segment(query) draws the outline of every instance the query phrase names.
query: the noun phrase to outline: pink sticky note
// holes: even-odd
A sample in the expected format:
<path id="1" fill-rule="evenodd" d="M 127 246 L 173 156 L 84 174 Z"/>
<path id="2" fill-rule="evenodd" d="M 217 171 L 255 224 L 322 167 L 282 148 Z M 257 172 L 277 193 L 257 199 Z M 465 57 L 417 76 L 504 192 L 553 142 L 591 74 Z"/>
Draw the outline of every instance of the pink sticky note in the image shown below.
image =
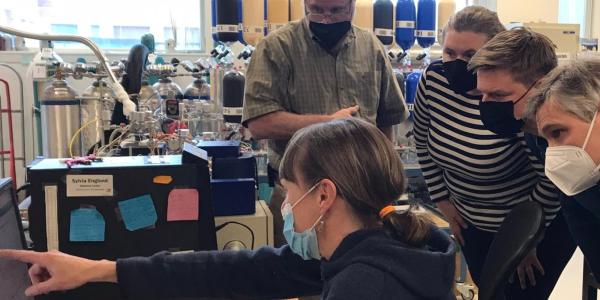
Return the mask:
<path id="1" fill-rule="evenodd" d="M 199 216 L 199 192 L 195 189 L 173 189 L 170 193 L 168 199 L 167 217 L 167 221 L 191 221 L 198 220 Z"/>

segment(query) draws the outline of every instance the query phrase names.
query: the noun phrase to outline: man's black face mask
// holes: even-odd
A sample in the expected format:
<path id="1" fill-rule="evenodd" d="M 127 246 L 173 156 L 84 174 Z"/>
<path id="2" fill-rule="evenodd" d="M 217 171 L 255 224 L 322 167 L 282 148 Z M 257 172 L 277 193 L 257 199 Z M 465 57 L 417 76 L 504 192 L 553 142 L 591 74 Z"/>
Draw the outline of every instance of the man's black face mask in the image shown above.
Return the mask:
<path id="1" fill-rule="evenodd" d="M 316 40 L 323 49 L 329 51 L 338 44 L 338 43 L 351 28 L 351 21 L 346 21 L 335 23 L 328 24 L 318 23 L 310 21 L 309 23 L 309 27 L 311 31 L 315 36 Z"/>

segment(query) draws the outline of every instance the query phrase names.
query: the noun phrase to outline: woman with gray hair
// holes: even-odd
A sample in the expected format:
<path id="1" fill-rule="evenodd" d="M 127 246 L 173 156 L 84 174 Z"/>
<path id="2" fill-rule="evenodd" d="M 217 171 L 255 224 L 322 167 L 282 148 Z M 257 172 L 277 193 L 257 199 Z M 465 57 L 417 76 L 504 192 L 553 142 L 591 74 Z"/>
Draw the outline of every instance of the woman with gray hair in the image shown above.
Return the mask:
<path id="1" fill-rule="evenodd" d="M 580 59 L 555 69 L 546 76 L 540 87 L 539 94 L 528 103 L 527 113 L 529 118 L 535 119 L 540 133 L 549 142 L 549 147 L 546 151 L 546 174 L 565 195 L 573 197 L 563 202 L 563 211 L 572 235 L 584 254 L 596 278 L 600 278 L 600 120 L 598 111 L 600 107 L 600 59 Z"/>

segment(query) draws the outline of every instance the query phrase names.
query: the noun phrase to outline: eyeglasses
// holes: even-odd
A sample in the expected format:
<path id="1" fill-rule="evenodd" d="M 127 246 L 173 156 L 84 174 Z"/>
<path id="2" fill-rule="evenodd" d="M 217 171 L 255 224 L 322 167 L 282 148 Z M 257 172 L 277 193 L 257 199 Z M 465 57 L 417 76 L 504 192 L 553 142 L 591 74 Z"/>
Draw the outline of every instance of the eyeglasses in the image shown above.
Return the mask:
<path id="1" fill-rule="evenodd" d="M 308 17 L 310 21 L 321 23 L 326 19 L 333 23 L 349 20 L 351 16 L 351 5 L 343 7 L 334 7 L 328 11 L 319 7 L 306 7 L 307 14 L 307 18 Z"/>

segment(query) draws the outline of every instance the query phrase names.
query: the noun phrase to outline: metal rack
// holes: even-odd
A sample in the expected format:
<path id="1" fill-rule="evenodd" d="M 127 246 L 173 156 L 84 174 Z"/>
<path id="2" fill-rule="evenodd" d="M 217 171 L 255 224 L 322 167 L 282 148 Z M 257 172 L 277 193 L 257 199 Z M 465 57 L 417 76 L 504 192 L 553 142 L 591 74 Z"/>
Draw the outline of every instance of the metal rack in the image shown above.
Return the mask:
<path id="1" fill-rule="evenodd" d="M 6 159 L 5 156 L 8 155 L 9 167 L 9 171 L 10 175 L 13 179 L 12 183 L 15 188 L 17 187 L 16 164 L 16 160 L 17 158 L 15 153 L 13 119 L 13 114 L 18 113 L 23 114 L 23 110 L 13 110 L 12 107 L 10 86 L 8 81 L 0 78 L 0 81 L 4 86 L 6 97 L 6 105 L 4 109 L 2 103 L 2 99 L 0 96 L 0 133 L 4 134 L 4 125 L 3 114 L 7 114 L 8 138 L 8 149 L 4 144 L 4 137 L 0 138 L 0 164 L 2 177 L 5 177 L 5 163 Z M 0 65 L 8 68 L 15 72 L 20 82 L 21 88 L 21 102 L 23 102 L 23 88 L 21 79 L 16 71 L 11 67 L 3 64 Z M 23 166 L 25 166 L 25 155 L 21 158 L 23 161 Z M 22 123 L 24 123 L 24 118 L 22 118 Z M 25 148 L 23 144 L 23 152 Z M 21 140 L 24 143 L 24 139 Z"/>

